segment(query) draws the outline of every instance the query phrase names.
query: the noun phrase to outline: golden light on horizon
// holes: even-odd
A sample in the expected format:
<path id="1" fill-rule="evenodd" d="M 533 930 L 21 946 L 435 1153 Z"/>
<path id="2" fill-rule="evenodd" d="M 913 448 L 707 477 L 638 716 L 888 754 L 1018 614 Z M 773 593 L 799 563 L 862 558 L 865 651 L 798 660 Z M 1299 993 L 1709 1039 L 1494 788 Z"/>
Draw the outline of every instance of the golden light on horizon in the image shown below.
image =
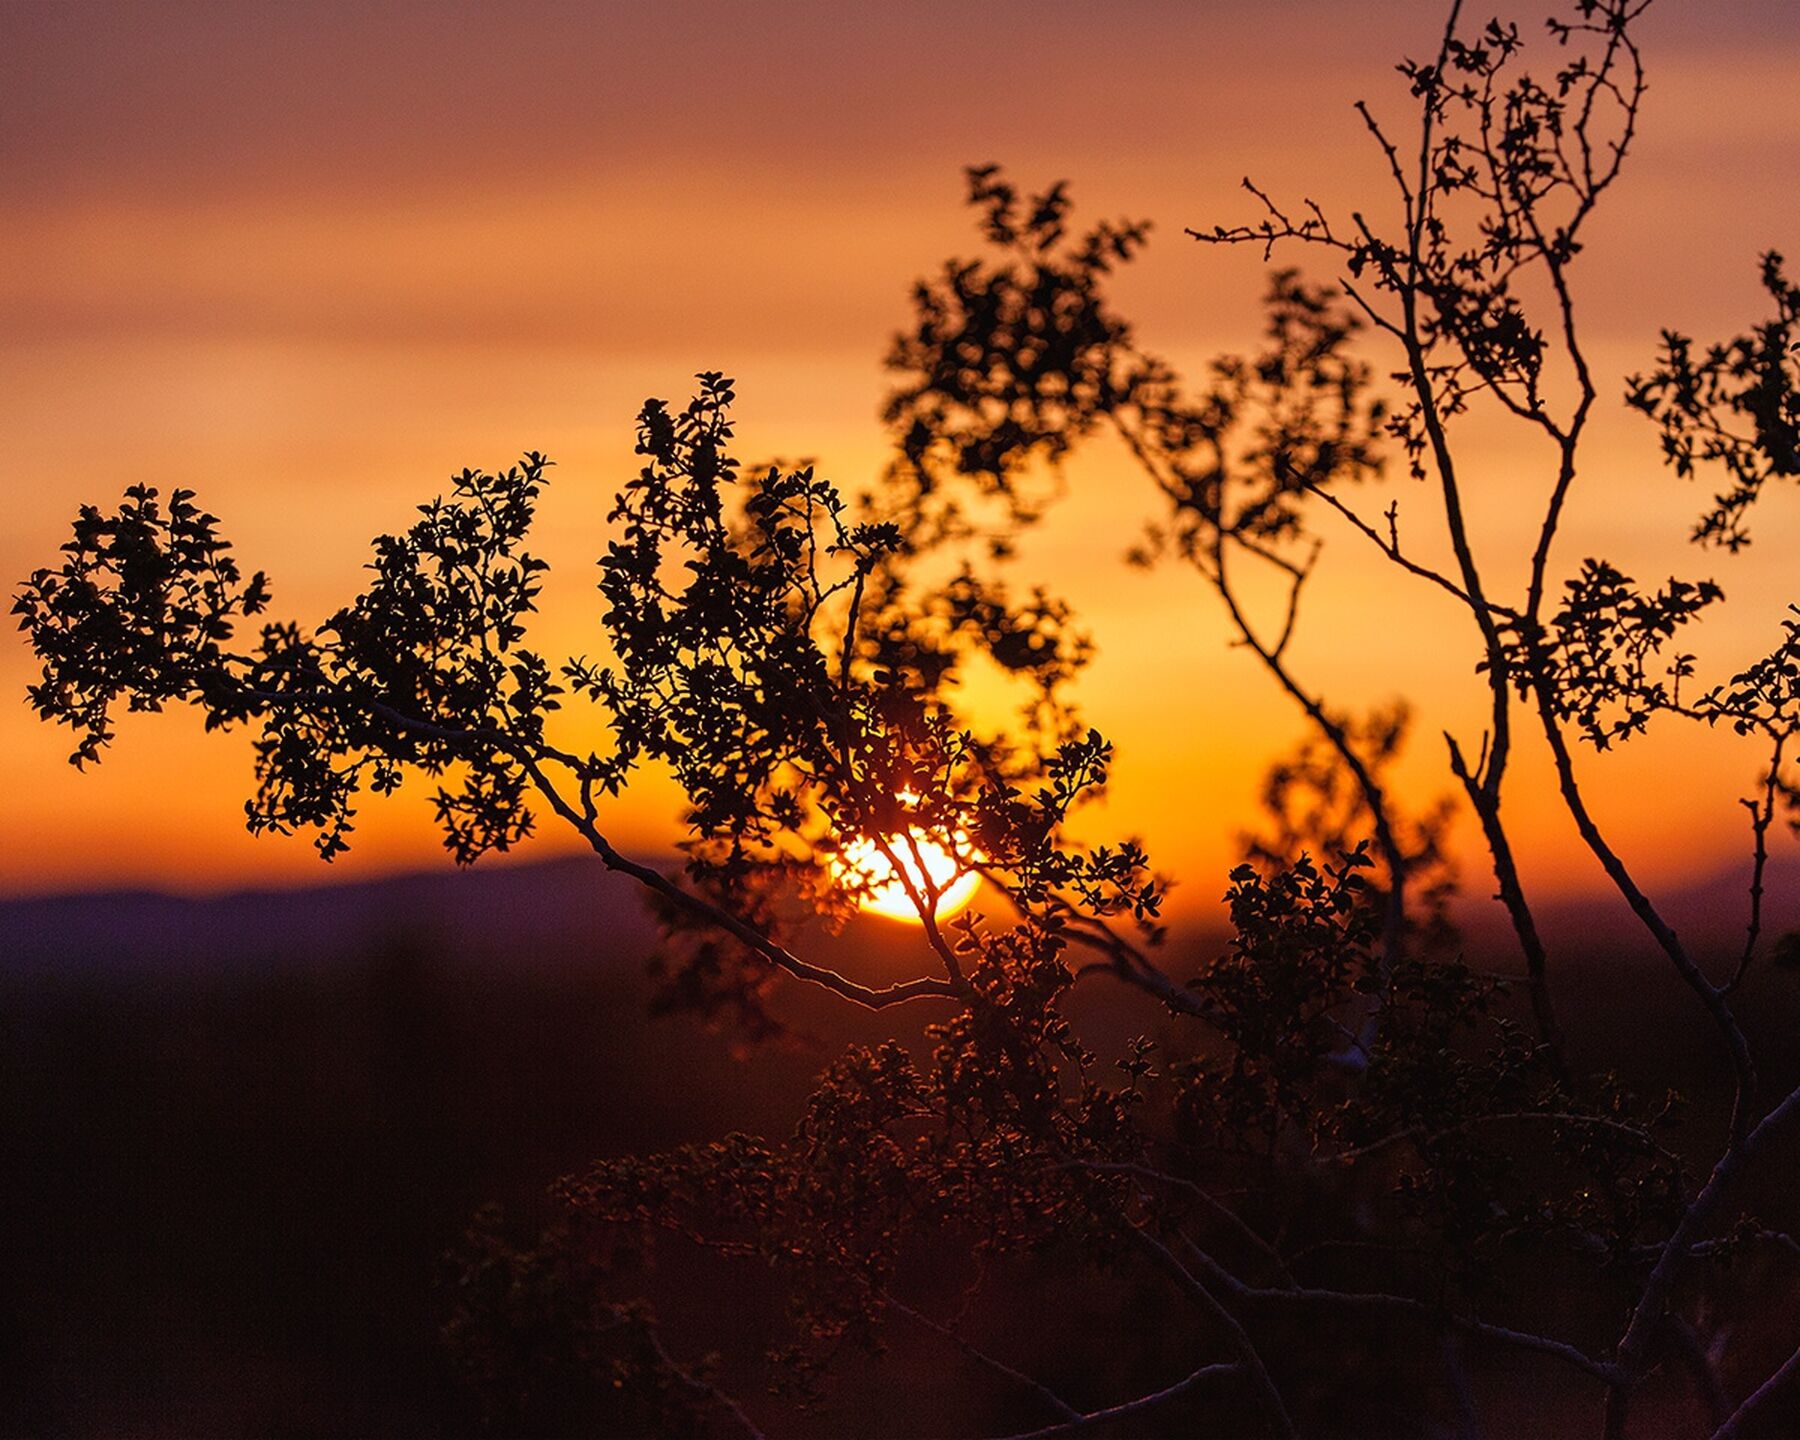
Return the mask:
<path id="1" fill-rule="evenodd" d="M 886 837 L 885 845 L 865 836 L 847 844 L 833 863 L 839 876 L 866 888 L 859 898 L 859 908 L 866 913 L 915 924 L 924 923 L 919 904 L 935 894 L 934 919 L 953 915 L 969 903 L 980 883 L 980 874 L 971 867 L 972 860 L 961 860 L 924 830 L 916 827 L 908 833 Z"/>

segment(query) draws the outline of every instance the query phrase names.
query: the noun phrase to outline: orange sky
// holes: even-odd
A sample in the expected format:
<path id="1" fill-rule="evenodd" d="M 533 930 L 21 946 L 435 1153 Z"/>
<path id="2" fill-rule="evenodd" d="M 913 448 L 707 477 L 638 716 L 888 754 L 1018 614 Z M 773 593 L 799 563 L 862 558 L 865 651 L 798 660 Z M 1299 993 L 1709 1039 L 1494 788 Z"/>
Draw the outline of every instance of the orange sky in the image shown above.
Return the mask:
<path id="1" fill-rule="evenodd" d="M 196 487 L 251 564 L 273 573 L 278 612 L 316 620 L 354 592 L 370 535 L 396 526 L 454 470 L 541 449 L 558 461 L 537 546 L 555 565 L 536 642 L 550 654 L 592 649 L 593 573 L 606 497 L 632 469 L 631 420 L 645 394 L 680 396 L 695 369 L 737 375 L 745 453 L 813 456 L 849 489 L 880 465 L 880 357 L 913 277 L 974 243 L 959 201 L 962 165 L 999 159 L 1025 181 L 1068 177 L 1084 210 L 1152 217 L 1157 241 L 1120 288 L 1147 344 L 1186 364 L 1254 340 L 1260 265 L 1181 240 L 1180 228 L 1247 216 L 1240 175 L 1332 204 L 1369 195 L 1379 172 L 1348 106 L 1361 95 L 1396 117 L 1405 107 L 1390 61 L 1434 44 L 1441 4 L 1066 4 L 311 6 L 14 5 L 0 9 L 0 459 L 10 517 L 0 532 L 0 573 L 10 584 L 52 557 L 78 502 L 110 502 L 132 482 Z M 1643 26 L 1651 83 L 1635 164 L 1594 227 L 1580 277 L 1594 358 L 1614 377 L 1645 364 L 1663 324 L 1713 337 L 1762 315 L 1754 258 L 1771 244 L 1799 257 L 1800 24 L 1782 1 L 1666 5 Z M 1114 794 L 1095 829 L 1141 832 L 1196 906 L 1215 898 L 1264 760 L 1300 733 L 1297 717 L 1239 653 L 1197 580 L 1118 564 L 1152 507 L 1120 458 L 1098 448 L 1075 467 L 1070 505 L 1024 552 L 1076 602 L 1102 647 L 1086 689 L 1089 716 L 1121 746 Z M 305 839 L 251 841 L 240 828 L 248 742 L 202 736 L 192 716 L 129 717 L 106 764 L 82 777 L 64 763 L 68 739 L 36 723 L 20 697 L 33 666 L 10 632 L 0 663 L 0 888 L 12 892 L 131 882 L 194 890 L 321 878 Z M 1791 588 L 1800 494 L 1771 495 L 1747 557 L 1690 554 L 1682 539 L 1703 495 L 1657 469 L 1650 428 L 1614 409 L 1605 417 L 1560 557 L 1603 552 L 1639 575 L 1714 574 L 1734 602 L 1703 641 L 1713 677 L 1766 649 Z M 1482 694 L 1459 617 L 1349 543 L 1335 538 L 1295 663 L 1340 705 L 1410 693 L 1422 710 L 1413 784 L 1440 785 L 1442 727 L 1476 734 Z M 1725 738 L 1672 731 L 1588 765 L 1598 809 L 1622 825 L 1627 852 L 1654 878 L 1713 868 L 1741 849 L 1736 794 L 1756 762 Z M 1498 573 L 1515 575 L 1545 458 L 1498 427 L 1472 421 L 1463 435 L 1477 472 L 1476 521 Z M 343 877 L 441 863 L 421 787 L 366 809 Z M 1541 886 L 1568 891 L 1596 878 L 1526 763 L 1512 785 L 1518 837 Z M 649 787 L 618 806 L 615 839 L 648 847 L 675 833 L 671 793 Z M 1395 483 L 1414 536 L 1431 545 L 1426 496 Z"/>

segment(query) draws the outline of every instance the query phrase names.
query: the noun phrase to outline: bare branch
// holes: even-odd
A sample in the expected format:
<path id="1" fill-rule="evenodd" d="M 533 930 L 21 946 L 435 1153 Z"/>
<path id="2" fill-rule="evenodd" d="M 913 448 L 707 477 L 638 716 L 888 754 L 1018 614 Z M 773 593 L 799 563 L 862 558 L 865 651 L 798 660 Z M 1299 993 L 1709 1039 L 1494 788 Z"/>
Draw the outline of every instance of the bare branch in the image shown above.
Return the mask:
<path id="1" fill-rule="evenodd" d="M 1618 1135 L 1650 1150 L 1666 1160 L 1678 1162 L 1679 1158 L 1662 1146 L 1644 1128 L 1602 1116 L 1556 1111 L 1512 1110 L 1479 1115 L 1457 1124 L 1433 1130 L 1425 1126 L 1415 1126 L 1389 1134 L 1369 1143 L 1339 1152 L 1329 1157 L 1335 1163 L 1352 1163 L 1400 1144 L 1418 1140 L 1431 1141 L 1494 1123 L 1525 1122 L 1558 1124 L 1604 1131 Z"/>
<path id="2" fill-rule="evenodd" d="M 1180 1398 L 1207 1381 L 1239 1373 L 1242 1368 L 1239 1364 L 1224 1362 L 1204 1366 L 1169 1387 L 1114 1406 L 1080 1415 L 1065 1423 L 1011 1436 L 1005 1440 L 1054 1440 L 1059 1437 L 1077 1434 L 1094 1427 L 1153 1410 Z"/>
<path id="3" fill-rule="evenodd" d="M 1779 732 L 1774 739 L 1761 805 L 1751 798 L 1741 802 L 1750 813 L 1753 835 L 1753 856 L 1749 898 L 1750 911 L 1745 942 L 1737 968 L 1723 988 L 1728 995 L 1739 987 L 1749 971 L 1762 930 L 1764 881 L 1768 856 L 1767 833 L 1773 820 L 1776 801 L 1780 788 L 1780 769 L 1788 736 Z"/>
<path id="4" fill-rule="evenodd" d="M 1756 1089 L 1756 1071 L 1745 1036 L 1734 1015 L 1725 991 L 1713 985 L 1692 959 L 1674 930 L 1669 926 L 1601 832 L 1588 809 L 1574 772 L 1572 758 L 1555 711 L 1549 684 L 1540 675 L 1533 678 L 1533 692 L 1542 727 L 1554 761 L 1561 794 L 1581 836 L 1625 900 L 1708 1011 L 1725 1047 L 1734 1073 L 1736 1088 L 1730 1125 L 1730 1145 L 1735 1147 L 1741 1139 Z"/>
<path id="5" fill-rule="evenodd" d="M 1297 1433 L 1284 1402 L 1251 1338 L 1240 1322 L 1219 1301 L 1209 1288 L 1187 1269 L 1168 1247 L 1138 1225 L 1119 1217 L 1124 1234 L 1207 1315 L 1221 1328 L 1262 1397 L 1264 1405 L 1281 1436 L 1297 1440 Z"/>
<path id="6" fill-rule="evenodd" d="M 1800 1106 L 1800 1088 L 1794 1089 L 1740 1140 L 1727 1147 L 1702 1190 L 1696 1195 L 1667 1241 L 1649 1276 L 1618 1347 L 1618 1360 L 1626 1378 L 1641 1374 L 1667 1299 L 1678 1275 L 1692 1257 L 1699 1232 L 1709 1222 L 1740 1172 L 1766 1141 Z"/>
<path id="7" fill-rule="evenodd" d="M 1616 1383 L 1622 1375 L 1618 1367 L 1599 1361 L 1572 1345 L 1545 1336 L 1488 1323 L 1441 1309 L 1409 1296 L 1372 1292 L 1353 1292 L 1305 1287 L 1280 1288 L 1254 1287 L 1243 1284 L 1184 1236 L 1184 1248 L 1201 1266 L 1207 1277 L 1240 1301 L 1390 1311 L 1421 1316 L 1472 1335 L 1512 1347 L 1556 1358 L 1608 1383 Z"/>
<path id="8" fill-rule="evenodd" d="M 733 914 L 674 884 L 658 870 L 625 857 L 610 844 L 603 834 L 564 800 L 534 763 L 526 763 L 536 785 L 562 817 L 585 838 L 607 868 L 627 874 L 689 914 L 719 928 L 774 965 L 798 979 L 820 986 L 872 1011 L 922 998 L 959 999 L 961 993 L 948 981 L 925 977 L 877 989 L 864 986 L 833 970 L 804 961 Z"/>
<path id="9" fill-rule="evenodd" d="M 1800 1349 L 1796 1351 L 1755 1391 L 1743 1401 L 1724 1423 L 1713 1433 L 1712 1440 L 1731 1440 L 1742 1432 L 1743 1426 L 1763 1404 L 1800 1372 Z"/>
<path id="10" fill-rule="evenodd" d="M 1060 1163 L 1052 1169 L 1077 1169 L 1088 1173 L 1129 1175 L 1178 1189 L 1200 1201 L 1210 1213 L 1225 1224 L 1271 1264 L 1284 1282 L 1289 1285 L 1298 1284 L 1279 1250 L 1232 1210 L 1195 1182 L 1141 1164 L 1074 1159 Z"/>
<path id="11" fill-rule="evenodd" d="M 1375 544 L 1382 554 L 1406 571 L 1443 589 L 1464 605 L 1472 607 L 1474 603 L 1466 591 L 1442 573 L 1415 562 L 1401 552 L 1397 536 L 1397 509 L 1391 506 L 1388 512 L 1389 534 L 1385 539 L 1348 505 L 1327 489 L 1309 484 L 1306 489 L 1328 504 Z M 1496 616 L 1510 617 L 1511 612 L 1490 603 L 1490 608 Z"/>
<path id="12" fill-rule="evenodd" d="M 985 1368 L 1031 1391 L 1050 1408 L 1066 1420 L 1084 1424 L 1088 1418 L 1039 1381 L 981 1350 L 959 1333 L 899 1300 L 884 1289 L 878 1293 L 883 1303 L 951 1344 Z"/>

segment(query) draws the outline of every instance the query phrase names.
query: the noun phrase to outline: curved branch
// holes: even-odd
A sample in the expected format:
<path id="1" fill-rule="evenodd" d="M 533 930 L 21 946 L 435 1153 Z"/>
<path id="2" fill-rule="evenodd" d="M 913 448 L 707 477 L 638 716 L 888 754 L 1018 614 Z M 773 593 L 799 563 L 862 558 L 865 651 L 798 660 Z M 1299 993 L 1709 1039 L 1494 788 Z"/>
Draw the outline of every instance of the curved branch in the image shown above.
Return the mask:
<path id="1" fill-rule="evenodd" d="M 1749 1396 L 1737 1408 L 1714 1433 L 1710 1440 L 1731 1440 L 1741 1433 L 1743 1426 L 1752 1414 L 1800 1370 L 1800 1349 L 1796 1349 L 1786 1362 Z"/>
<path id="2" fill-rule="evenodd" d="M 1153 996 L 1173 1011 L 1201 1019 L 1223 1034 L 1226 1030 L 1218 1010 L 1203 997 L 1174 981 L 1126 938 L 1120 935 L 1100 917 L 1079 910 L 1062 897 L 1052 893 L 1046 897 L 1047 903 L 1068 922 L 1061 933 L 1069 939 L 1110 958 L 1107 963 L 1092 967 Z M 991 866 L 979 864 L 974 868 L 1001 894 L 1021 917 L 1029 916 L 1005 882 Z"/>
<path id="3" fill-rule="evenodd" d="M 1386 512 L 1389 523 L 1389 536 L 1385 539 L 1358 514 L 1329 490 L 1308 481 L 1305 488 L 1329 505 L 1376 545 L 1382 554 L 1408 572 L 1441 588 L 1467 607 L 1473 608 L 1475 603 L 1466 591 L 1440 572 L 1411 560 L 1401 552 L 1397 538 L 1397 508 L 1392 507 Z M 1489 601 L 1489 607 L 1497 615 L 1506 616 L 1508 612 Z"/>
<path id="4" fill-rule="evenodd" d="M 1179 1398 L 1208 1380 L 1238 1373 L 1242 1367 L 1236 1363 L 1221 1362 L 1204 1366 L 1169 1387 L 1114 1406 L 1078 1415 L 1062 1424 L 1009 1436 L 1004 1440 L 1054 1440 L 1059 1437 L 1077 1434 L 1094 1427 L 1152 1410 Z"/>
<path id="5" fill-rule="evenodd" d="M 1029 1390 L 1066 1421 L 1083 1424 L 1092 1422 L 1093 1416 L 1083 1414 L 1039 1381 L 981 1350 L 954 1330 L 911 1307 L 884 1290 L 878 1293 L 883 1303 L 950 1343 L 983 1367 Z M 1063 1427 L 1053 1427 L 1037 1434 L 1063 1433 Z"/>
<path id="6" fill-rule="evenodd" d="M 1253 1342 L 1241 1323 L 1193 1273 L 1163 1244 L 1138 1225 L 1119 1216 L 1123 1231 L 1200 1309 L 1225 1331 L 1228 1341 L 1239 1356 L 1244 1368 L 1254 1382 L 1279 1433 L 1288 1440 L 1298 1440 L 1298 1435 L 1284 1402 Z"/>
<path id="7" fill-rule="evenodd" d="M 1737 1022 L 1724 988 L 1712 984 L 1687 952 L 1675 931 L 1669 926 L 1605 838 L 1588 809 L 1574 773 L 1572 757 L 1554 709 L 1553 695 L 1542 674 L 1532 676 L 1532 690 L 1543 730 L 1554 761 L 1560 792 L 1583 840 L 1601 864 L 1614 885 L 1712 1017 L 1732 1065 L 1736 1086 L 1729 1131 L 1731 1148 L 1740 1144 L 1756 1088 L 1756 1072 L 1745 1035 Z"/>
<path id="8" fill-rule="evenodd" d="M 1742 984 L 1751 966 L 1762 929 L 1765 872 L 1768 858 L 1767 833 L 1773 821 L 1776 798 L 1780 787 L 1780 770 L 1788 735 L 1784 732 L 1775 735 L 1768 774 L 1761 803 L 1752 799 L 1743 801 L 1751 816 L 1753 835 L 1752 875 L 1749 890 L 1749 915 L 1745 942 L 1736 971 L 1722 989 L 1729 995 Z"/>
<path id="9" fill-rule="evenodd" d="M 1603 1117 L 1551 1111 L 1507 1111 L 1475 1116 L 1459 1123 L 1434 1130 L 1422 1125 L 1409 1127 L 1364 1145 L 1340 1152 L 1330 1157 L 1336 1163 L 1350 1163 L 1412 1140 L 1433 1140 L 1450 1135 L 1463 1133 L 1484 1124 L 1511 1122 L 1543 1122 L 1610 1131 L 1648 1147 L 1667 1160 L 1678 1163 L 1679 1158 L 1659 1144 L 1641 1127 Z"/>
<path id="10" fill-rule="evenodd" d="M 1619 1367 L 1595 1359 L 1574 1346 L 1548 1337 L 1454 1314 L 1409 1296 L 1377 1292 L 1349 1292 L 1306 1287 L 1283 1288 L 1253 1287 L 1242 1283 L 1184 1236 L 1184 1248 L 1201 1263 L 1208 1277 L 1242 1302 L 1309 1305 L 1390 1311 L 1417 1315 L 1475 1336 L 1558 1359 L 1608 1384 L 1618 1384 L 1623 1376 Z"/>
<path id="11" fill-rule="evenodd" d="M 922 998 L 958 999 L 961 991 L 949 982 L 926 977 L 879 988 L 867 987 L 831 969 L 807 962 L 738 917 L 673 883 L 662 872 L 622 855 L 596 826 L 591 815 L 572 807 L 544 773 L 541 762 L 549 758 L 570 767 L 586 780 L 587 767 L 577 758 L 537 741 L 528 742 L 499 731 L 458 729 L 413 717 L 382 703 L 334 693 L 242 691 L 240 697 L 263 705 L 312 706 L 334 710 L 361 709 L 399 728 L 452 744 L 485 746 L 505 753 L 524 769 L 555 812 L 587 841 L 608 869 L 629 875 L 691 916 L 728 933 L 758 955 L 795 978 L 818 985 L 872 1011 Z"/>
<path id="12" fill-rule="evenodd" d="M 524 761 L 525 769 L 557 813 L 583 836 L 608 869 L 627 874 L 694 917 L 727 932 L 757 954 L 795 978 L 817 985 L 872 1011 L 922 998 L 959 999 L 960 991 L 947 981 L 925 977 L 877 989 L 865 986 L 835 971 L 803 960 L 746 922 L 699 896 L 676 885 L 655 868 L 636 862 L 618 852 L 598 829 L 564 800 L 534 761 Z"/>
<path id="13" fill-rule="evenodd" d="M 1800 1088 L 1794 1089 L 1738 1142 L 1729 1146 L 1661 1250 L 1618 1347 L 1619 1364 L 1629 1378 L 1641 1374 L 1654 1336 L 1661 1323 L 1663 1307 L 1682 1268 L 1692 1256 L 1699 1231 L 1707 1224 L 1740 1171 L 1771 1134 L 1800 1108 Z"/>
<path id="14" fill-rule="evenodd" d="M 1145 1165 L 1123 1162 L 1108 1162 L 1074 1159 L 1058 1163 L 1053 1169 L 1077 1169 L 1088 1173 L 1128 1175 L 1173 1187 L 1195 1197 L 1217 1218 L 1270 1262 L 1286 1285 L 1295 1287 L 1297 1283 L 1280 1251 L 1237 1214 L 1195 1182 Z"/>

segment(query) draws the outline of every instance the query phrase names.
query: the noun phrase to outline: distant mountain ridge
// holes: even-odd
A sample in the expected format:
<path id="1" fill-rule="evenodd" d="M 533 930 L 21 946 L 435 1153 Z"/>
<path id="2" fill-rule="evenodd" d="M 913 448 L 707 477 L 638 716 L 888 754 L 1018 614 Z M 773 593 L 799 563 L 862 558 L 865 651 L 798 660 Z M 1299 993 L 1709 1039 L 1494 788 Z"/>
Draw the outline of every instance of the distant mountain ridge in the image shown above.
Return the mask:
<path id="1" fill-rule="evenodd" d="M 577 856 L 459 871 L 449 866 L 374 880 L 192 897 L 147 890 L 78 892 L 0 901 L 0 967 L 15 976 L 46 969 L 227 970 L 258 964 L 301 965 L 398 942 L 428 942 L 434 951 L 454 960 L 516 960 L 538 955 L 559 966 L 586 948 L 612 955 L 642 951 L 655 932 L 634 881 L 608 872 L 597 860 Z"/>
<path id="2" fill-rule="evenodd" d="M 576 956 L 643 954 L 655 932 L 637 885 L 586 856 L 563 857 L 458 871 L 450 866 L 373 880 L 192 897 L 147 890 L 79 892 L 0 900 L 0 970 L 17 980 L 46 970 L 223 971 L 258 965 L 302 966 L 397 943 L 425 944 L 452 962 L 533 964 L 564 970 Z M 1747 914 L 1748 866 L 1732 867 L 1656 898 L 1672 925 L 1703 949 L 1731 948 L 1741 935 Z M 1620 953 L 1648 944 L 1636 920 L 1616 896 L 1539 902 L 1536 915 L 1549 941 L 1595 953 Z M 1473 950 L 1501 954 L 1513 944 L 1504 911 L 1486 900 L 1472 861 L 1455 911 Z M 1784 857 L 1769 863 L 1764 924 L 1766 941 L 1800 926 L 1800 862 Z M 1208 925 L 1171 941 L 1205 947 L 1218 942 L 1220 931 Z M 878 933 L 891 942 L 903 938 L 901 928 L 881 922 Z"/>
<path id="3" fill-rule="evenodd" d="M 1750 864 L 1745 860 L 1679 886 L 1645 887 L 1661 915 L 1695 952 L 1735 954 L 1742 943 L 1749 914 Z M 1655 945 L 1621 897 L 1609 890 L 1590 897 L 1538 900 L 1533 908 L 1540 930 L 1551 945 L 1588 954 L 1613 956 L 1630 951 L 1655 952 Z M 1453 909 L 1472 950 L 1513 945 L 1510 923 L 1501 904 L 1487 899 L 1493 877 L 1472 860 L 1464 866 L 1463 891 Z M 1761 950 L 1765 951 L 1779 937 L 1800 927 L 1800 859 L 1784 855 L 1770 858 L 1765 872 Z M 1772 836 L 1772 849 L 1786 837 Z"/>

